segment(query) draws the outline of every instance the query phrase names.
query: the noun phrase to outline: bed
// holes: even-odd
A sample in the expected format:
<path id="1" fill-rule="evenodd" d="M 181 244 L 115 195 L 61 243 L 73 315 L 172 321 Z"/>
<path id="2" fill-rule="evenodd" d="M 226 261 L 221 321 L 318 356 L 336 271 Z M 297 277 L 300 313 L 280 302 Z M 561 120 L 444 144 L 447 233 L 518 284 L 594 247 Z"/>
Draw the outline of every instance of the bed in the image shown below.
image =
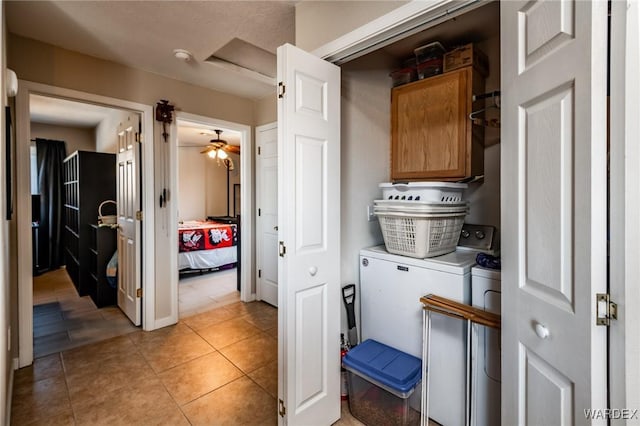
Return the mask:
<path id="1" fill-rule="evenodd" d="M 181 276 L 194 272 L 200 273 L 235 267 L 238 261 L 238 242 L 239 238 L 237 225 L 230 223 L 221 223 L 213 221 L 186 221 L 179 224 L 178 230 L 179 234 L 178 239 L 179 248 L 178 267 Z"/>

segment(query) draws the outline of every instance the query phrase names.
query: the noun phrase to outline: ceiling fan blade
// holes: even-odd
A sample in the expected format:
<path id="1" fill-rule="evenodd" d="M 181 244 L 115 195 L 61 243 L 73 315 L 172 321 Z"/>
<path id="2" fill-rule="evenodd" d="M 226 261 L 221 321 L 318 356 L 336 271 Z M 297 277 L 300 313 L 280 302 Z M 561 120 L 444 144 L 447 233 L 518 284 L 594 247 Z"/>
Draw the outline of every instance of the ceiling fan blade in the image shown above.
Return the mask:
<path id="1" fill-rule="evenodd" d="M 240 147 L 235 145 L 227 145 L 223 148 L 228 152 L 236 154 L 240 154 Z"/>
<path id="2" fill-rule="evenodd" d="M 215 149 L 215 147 L 213 146 L 209 146 L 207 147 L 202 151 L 199 153 L 204 154 L 209 153 L 211 151 Z"/>

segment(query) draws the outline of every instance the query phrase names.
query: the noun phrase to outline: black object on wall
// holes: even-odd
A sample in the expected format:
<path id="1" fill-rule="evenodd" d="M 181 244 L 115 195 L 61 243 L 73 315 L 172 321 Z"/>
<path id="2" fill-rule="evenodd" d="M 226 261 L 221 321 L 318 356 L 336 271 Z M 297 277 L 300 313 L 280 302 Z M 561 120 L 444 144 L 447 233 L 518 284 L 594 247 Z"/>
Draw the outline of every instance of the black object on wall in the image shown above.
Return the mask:
<path id="1" fill-rule="evenodd" d="M 5 187 L 6 195 L 6 220 L 11 220 L 13 211 L 12 196 L 12 158 L 11 154 L 12 140 L 12 127 L 11 110 L 9 106 L 5 106 L 6 130 L 5 141 L 6 155 L 5 174 L 6 189 Z"/>
<path id="2" fill-rule="evenodd" d="M 41 198 L 39 244 L 41 255 L 39 259 L 40 268 L 46 270 L 55 270 L 64 264 L 63 247 L 63 233 L 62 212 L 64 201 L 63 170 L 63 163 L 66 156 L 66 142 L 36 138 L 38 174 L 38 188 Z"/>

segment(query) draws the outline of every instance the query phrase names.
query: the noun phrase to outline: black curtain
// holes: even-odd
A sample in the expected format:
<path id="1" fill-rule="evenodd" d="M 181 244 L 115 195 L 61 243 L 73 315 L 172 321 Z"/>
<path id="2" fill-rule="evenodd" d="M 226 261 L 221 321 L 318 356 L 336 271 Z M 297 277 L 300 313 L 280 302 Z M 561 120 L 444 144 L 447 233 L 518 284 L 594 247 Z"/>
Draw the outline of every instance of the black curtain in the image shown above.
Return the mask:
<path id="1" fill-rule="evenodd" d="M 66 147 L 65 142 L 37 138 L 36 142 L 38 175 L 38 188 L 40 195 L 40 214 L 39 243 L 40 253 L 39 262 L 41 270 L 55 270 L 64 264 L 63 247 L 63 224 L 62 217 L 64 197 L 63 163 L 66 156 Z"/>

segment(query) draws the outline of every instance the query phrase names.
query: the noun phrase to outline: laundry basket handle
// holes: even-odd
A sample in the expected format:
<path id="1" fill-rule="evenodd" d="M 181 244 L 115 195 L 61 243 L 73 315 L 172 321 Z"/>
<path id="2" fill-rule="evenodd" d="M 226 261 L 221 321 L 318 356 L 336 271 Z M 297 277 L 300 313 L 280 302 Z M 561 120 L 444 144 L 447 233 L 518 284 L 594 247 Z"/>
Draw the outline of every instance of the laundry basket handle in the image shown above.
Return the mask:
<path id="1" fill-rule="evenodd" d="M 98 212 L 99 216 L 103 216 L 102 211 L 101 211 L 103 206 L 106 204 L 111 203 L 117 206 L 117 205 L 116 201 L 112 200 L 105 200 L 99 205 Z"/>

